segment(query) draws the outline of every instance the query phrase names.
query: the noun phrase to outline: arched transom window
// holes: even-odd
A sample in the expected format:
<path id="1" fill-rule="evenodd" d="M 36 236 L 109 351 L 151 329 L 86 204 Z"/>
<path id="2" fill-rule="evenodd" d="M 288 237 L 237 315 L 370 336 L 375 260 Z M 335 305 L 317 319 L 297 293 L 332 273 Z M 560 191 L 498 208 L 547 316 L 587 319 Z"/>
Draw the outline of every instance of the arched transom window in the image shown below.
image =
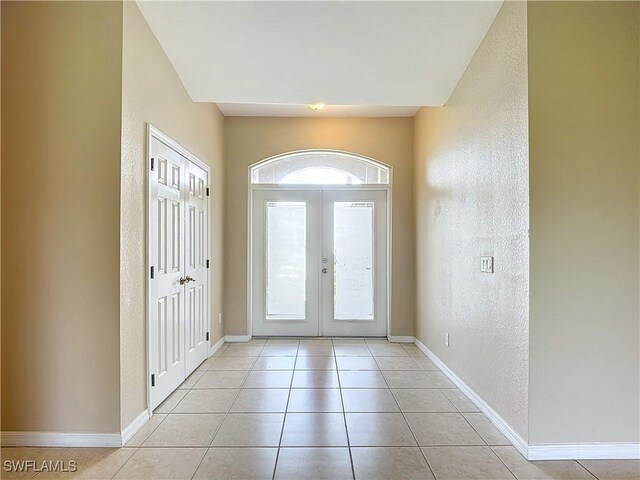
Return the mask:
<path id="1" fill-rule="evenodd" d="M 390 183 L 389 167 L 364 157 L 343 152 L 325 151 L 305 151 L 280 155 L 251 167 L 251 184 L 312 185 L 386 185 Z"/>

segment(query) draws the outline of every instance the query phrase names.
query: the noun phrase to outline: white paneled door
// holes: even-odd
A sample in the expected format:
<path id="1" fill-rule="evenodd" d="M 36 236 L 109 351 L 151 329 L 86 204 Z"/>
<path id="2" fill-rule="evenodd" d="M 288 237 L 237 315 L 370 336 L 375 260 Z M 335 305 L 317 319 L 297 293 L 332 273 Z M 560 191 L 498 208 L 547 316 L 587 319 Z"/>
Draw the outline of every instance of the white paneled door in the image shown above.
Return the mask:
<path id="1" fill-rule="evenodd" d="M 209 299 L 208 262 L 208 172 L 188 158 L 183 151 L 159 133 L 150 128 L 149 145 L 149 160 L 148 251 L 149 255 L 148 312 L 149 371 L 151 388 L 150 395 L 151 408 L 155 408 L 172 392 L 208 357 Z"/>
<path id="2" fill-rule="evenodd" d="M 279 189 L 263 190 L 255 189 L 253 193 L 252 210 L 251 310 L 253 335 L 304 336 L 385 336 L 387 331 L 387 289 L 388 285 L 387 248 L 387 191 L 367 189 L 361 190 L 338 189 L 308 190 Z"/>

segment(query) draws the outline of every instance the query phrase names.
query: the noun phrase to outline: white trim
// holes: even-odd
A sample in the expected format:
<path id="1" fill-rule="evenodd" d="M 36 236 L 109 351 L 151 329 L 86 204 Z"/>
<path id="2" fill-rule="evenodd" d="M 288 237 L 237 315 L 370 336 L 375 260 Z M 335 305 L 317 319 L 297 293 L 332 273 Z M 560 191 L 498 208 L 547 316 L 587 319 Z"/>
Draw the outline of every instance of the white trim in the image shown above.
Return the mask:
<path id="1" fill-rule="evenodd" d="M 419 340 L 415 337 L 414 343 L 456 386 L 462 392 L 479 408 L 498 429 L 515 447 L 527 459 L 528 449 L 527 442 L 492 408 L 477 394 L 468 386 L 452 371 L 432 352 Z"/>
<path id="2" fill-rule="evenodd" d="M 251 340 L 252 336 L 250 335 L 226 335 L 224 338 L 226 342 L 232 343 L 236 343 L 247 342 Z"/>
<path id="3" fill-rule="evenodd" d="M 222 346 L 225 342 L 225 336 L 222 336 L 215 344 L 210 347 L 209 353 L 209 357 L 213 356 Z"/>
<path id="4" fill-rule="evenodd" d="M 116 447 L 122 447 L 122 438 L 121 433 L 74 433 L 52 432 L 38 432 L 40 431 L 22 432 L 6 431 L 1 433 L 1 443 L 2 447 L 12 446 L 15 447 Z"/>
<path id="5" fill-rule="evenodd" d="M 613 442 L 601 443 L 555 444 L 528 445 L 526 441 L 492 408 L 454 373 L 432 352 L 419 339 L 415 338 L 413 343 L 462 391 L 488 418 L 527 460 L 563 460 L 570 459 L 575 460 L 608 459 L 640 459 L 640 443 L 619 443 Z"/>
<path id="6" fill-rule="evenodd" d="M 556 444 L 530 445 L 528 449 L 528 460 L 563 460 L 567 459 L 582 460 L 615 459 L 640 459 L 640 443 L 622 443 L 609 442 L 605 443 Z"/>
<path id="7" fill-rule="evenodd" d="M 121 435 L 121 445 L 125 445 L 146 423 L 149 419 L 151 415 L 149 410 L 144 410 L 128 425 L 122 430 Z"/>
<path id="8" fill-rule="evenodd" d="M 396 343 L 414 343 L 414 337 L 412 336 L 396 336 L 388 335 L 387 338 L 389 342 Z"/>

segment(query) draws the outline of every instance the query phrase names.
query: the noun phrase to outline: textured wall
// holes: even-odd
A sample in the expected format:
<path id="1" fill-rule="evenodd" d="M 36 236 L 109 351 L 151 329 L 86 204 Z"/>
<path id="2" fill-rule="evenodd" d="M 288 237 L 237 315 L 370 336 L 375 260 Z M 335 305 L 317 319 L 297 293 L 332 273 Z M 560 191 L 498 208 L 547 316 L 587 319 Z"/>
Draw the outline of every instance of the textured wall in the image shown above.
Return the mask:
<path id="1" fill-rule="evenodd" d="M 225 286 L 224 321 L 226 334 L 238 335 L 247 333 L 247 216 L 248 166 L 271 156 L 295 150 L 312 149 L 336 149 L 365 155 L 393 166 L 393 273 L 391 335 L 413 335 L 414 303 L 413 277 L 414 273 L 414 250 L 412 188 L 412 162 L 413 118 L 278 118 L 230 117 L 225 120 L 226 153 L 225 160 Z"/>
<path id="2" fill-rule="evenodd" d="M 640 153 L 639 96 L 640 14 L 638 2 L 530 2 L 528 9 L 529 31 L 529 77 L 531 193 L 531 290 L 530 359 L 531 366 L 530 443 L 636 442 L 640 440 L 640 343 L 639 280 Z"/>
<path id="3" fill-rule="evenodd" d="M 210 209 L 211 247 L 210 285 L 212 294 L 211 311 L 211 342 L 215 343 L 222 335 L 222 325 L 218 325 L 218 314 L 221 310 L 222 296 L 222 201 L 223 117 L 215 105 L 192 102 L 169 61 L 134 2 L 124 2 L 123 53 L 122 143 L 121 244 L 121 351 L 122 427 L 127 425 L 146 408 L 146 299 L 145 286 L 147 277 L 146 264 L 146 155 L 146 123 L 151 123 L 186 148 L 211 167 L 210 177 L 211 197 Z"/>
<path id="4" fill-rule="evenodd" d="M 8 431 L 49 431 L 111 433 L 120 431 L 119 412 L 119 204 L 121 106 L 122 3 L 115 2 L 2 2 L 2 249 L 4 253 L 2 275 L 2 429 Z"/>
<path id="5" fill-rule="evenodd" d="M 445 107 L 422 109 L 416 118 L 414 151 L 416 234 L 416 335 L 466 383 L 496 410 L 526 441 L 528 409 L 528 183 L 526 3 L 505 1 L 497 17 Z M 495 274 L 482 274 L 479 269 L 481 253 L 495 256 Z M 444 331 L 450 333 L 450 347 L 444 345 Z"/>

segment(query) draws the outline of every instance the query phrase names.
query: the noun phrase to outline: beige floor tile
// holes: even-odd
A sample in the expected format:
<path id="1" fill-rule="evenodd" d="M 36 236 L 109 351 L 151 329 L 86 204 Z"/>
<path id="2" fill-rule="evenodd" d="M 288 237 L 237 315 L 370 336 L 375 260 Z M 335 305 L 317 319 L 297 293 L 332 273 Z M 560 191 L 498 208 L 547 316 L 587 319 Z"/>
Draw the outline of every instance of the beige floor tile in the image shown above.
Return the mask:
<path id="1" fill-rule="evenodd" d="M 380 370 L 421 370 L 421 368 L 413 358 L 409 357 L 402 357 L 398 356 L 392 357 L 386 357 L 376 356 L 375 359 L 379 366 Z"/>
<path id="2" fill-rule="evenodd" d="M 351 446 L 416 446 L 416 442 L 402 414 L 400 413 L 347 413 L 346 418 L 349 438 Z"/>
<path id="3" fill-rule="evenodd" d="M 392 356 L 407 357 L 409 356 L 405 349 L 401 345 L 397 344 L 388 344 L 368 344 L 369 348 L 374 356 Z"/>
<path id="4" fill-rule="evenodd" d="M 640 480 L 640 460 L 582 460 L 579 462 L 600 480 Z"/>
<path id="5" fill-rule="evenodd" d="M 271 480 L 275 465 L 277 453 L 277 448 L 226 448 L 216 447 L 209 450 L 195 473 L 194 480 Z"/>
<path id="6" fill-rule="evenodd" d="M 144 442 L 159 425 L 164 421 L 168 414 L 156 414 L 154 413 L 149 419 L 124 446 L 129 447 L 134 447 L 142 445 Z"/>
<path id="7" fill-rule="evenodd" d="M 337 373 L 336 371 L 314 370 L 295 370 L 293 378 L 293 388 L 335 388 L 339 386 Z"/>
<path id="8" fill-rule="evenodd" d="M 291 385 L 291 381 L 293 373 L 292 371 L 256 371 L 254 370 L 249 373 L 243 386 L 243 388 L 289 388 Z"/>
<path id="9" fill-rule="evenodd" d="M 460 390 L 456 389 L 443 389 L 442 392 L 454 405 L 460 412 L 479 412 L 479 410 Z"/>
<path id="10" fill-rule="evenodd" d="M 219 349 L 214 352 L 212 356 L 215 357 L 222 356 L 222 354 L 226 349 L 229 345 L 228 343 L 224 343 Z"/>
<path id="11" fill-rule="evenodd" d="M 341 388 L 387 388 L 387 383 L 381 372 L 377 371 L 339 371 L 340 382 Z"/>
<path id="12" fill-rule="evenodd" d="M 266 345 L 267 339 L 263 338 L 253 338 L 247 342 L 243 343 L 246 345 L 251 346 L 262 346 Z"/>
<path id="13" fill-rule="evenodd" d="M 403 347 L 411 357 L 418 358 L 426 358 L 426 355 L 416 346 L 412 344 L 402 344 Z"/>
<path id="14" fill-rule="evenodd" d="M 402 411 L 407 412 L 425 413 L 458 412 L 455 407 L 439 389 L 394 389 L 393 393 Z"/>
<path id="15" fill-rule="evenodd" d="M 511 445 L 511 443 L 491 422 L 483 413 L 464 413 L 463 415 L 471 425 L 474 428 L 487 444 L 491 446 L 498 445 L 502 446 L 507 445 Z"/>
<path id="16" fill-rule="evenodd" d="M 495 453 L 519 480 L 595 480 L 591 474 L 577 462 L 568 460 L 566 461 L 537 461 L 529 462 L 512 446 L 500 446 L 492 448 Z"/>
<path id="17" fill-rule="evenodd" d="M 270 346 L 279 345 L 299 345 L 300 341 L 299 339 L 291 338 L 270 338 L 266 340 L 266 344 Z"/>
<path id="18" fill-rule="evenodd" d="M 233 344 L 233 345 L 228 346 L 222 354 L 222 356 L 235 356 L 252 357 L 256 357 L 260 355 L 263 349 L 263 346 L 259 345 Z"/>
<path id="19" fill-rule="evenodd" d="M 350 456 L 348 448 L 281 448 L 279 455 L 274 479 L 281 480 L 344 480 L 353 478 Z"/>
<path id="20" fill-rule="evenodd" d="M 515 478 L 492 451 L 490 447 L 472 446 L 463 447 L 457 446 L 455 447 L 431 447 L 422 449 L 435 475 L 438 480 L 511 480 Z"/>
<path id="21" fill-rule="evenodd" d="M 400 410 L 390 390 L 386 389 L 343 389 L 342 392 L 345 412 L 399 412 Z"/>
<path id="22" fill-rule="evenodd" d="M 231 408 L 231 412 L 238 413 L 251 413 L 270 412 L 277 413 L 286 411 L 289 389 L 241 389 Z"/>
<path id="23" fill-rule="evenodd" d="M 141 448 L 136 451 L 114 478 L 120 480 L 140 480 L 191 479 L 207 450 L 203 448 Z"/>
<path id="24" fill-rule="evenodd" d="M 199 389 L 206 389 L 210 388 L 214 389 L 227 388 L 231 388 L 235 389 L 240 388 L 247 374 L 247 371 L 215 371 L 209 370 L 195 383 L 194 388 Z"/>
<path id="25" fill-rule="evenodd" d="M 34 476 L 33 468 L 26 468 L 24 463 L 21 468 L 18 463 L 12 462 L 34 461 L 36 465 L 41 465 L 43 461 L 56 461 L 68 449 L 62 448 L 26 447 L 2 447 L 0 450 L 0 459 L 2 462 L 0 478 L 5 479 L 28 479 Z M 9 471 L 5 469 L 5 461 L 11 462 L 12 467 Z"/>
<path id="26" fill-rule="evenodd" d="M 144 443 L 142 447 L 208 447 L 213 439 L 214 435 L 224 416 L 225 415 L 207 414 L 171 414 L 165 420 L 149 437 Z"/>
<path id="27" fill-rule="evenodd" d="M 259 357 L 253 366 L 252 370 L 293 370 L 296 362 L 296 357 L 275 357 L 267 356 L 265 357 Z"/>
<path id="28" fill-rule="evenodd" d="M 445 374 L 439 371 L 435 371 L 429 370 L 431 371 L 426 371 L 427 375 L 432 379 L 435 384 L 437 388 L 446 389 L 456 389 L 457 387 L 447 378 Z"/>
<path id="29" fill-rule="evenodd" d="M 334 354 L 332 345 L 315 345 L 301 344 L 297 352 L 298 356 L 333 356 Z"/>
<path id="30" fill-rule="evenodd" d="M 254 364 L 257 357 L 250 356 L 246 357 L 224 356 L 212 357 L 203 363 L 205 370 L 250 370 Z"/>
<path id="31" fill-rule="evenodd" d="M 316 339 L 306 339 L 300 340 L 299 345 L 301 346 L 305 345 L 316 346 L 333 346 L 333 341 L 329 338 L 320 338 Z"/>
<path id="32" fill-rule="evenodd" d="M 425 358 L 415 358 L 416 361 L 420 366 L 423 370 L 428 370 L 439 371 L 439 369 L 429 358 L 423 357 Z"/>
<path id="33" fill-rule="evenodd" d="M 371 352 L 366 344 L 336 344 L 334 341 L 334 350 L 336 356 L 372 356 Z"/>
<path id="34" fill-rule="evenodd" d="M 237 392 L 237 389 L 191 389 L 187 394 L 175 408 L 172 413 L 226 413 L 229 409 Z"/>
<path id="35" fill-rule="evenodd" d="M 98 480 L 102 480 L 111 479 L 115 474 L 135 452 L 136 448 L 68 448 L 63 454 L 59 456 L 57 460 L 63 462 L 63 467 L 68 469 L 73 461 L 77 468 L 76 472 L 42 472 L 37 474 L 34 478 L 41 480 L 87 479 Z"/>
<path id="36" fill-rule="evenodd" d="M 420 371 L 384 371 L 383 374 L 390 388 L 436 388 L 435 382 L 428 376 L 426 372 Z"/>
<path id="37" fill-rule="evenodd" d="M 407 413 L 406 418 L 420 446 L 466 445 L 486 445 L 483 440 L 459 413 Z"/>
<path id="38" fill-rule="evenodd" d="M 348 446 L 343 413 L 290 413 L 286 416 L 281 446 Z"/>
<path id="39" fill-rule="evenodd" d="M 306 389 L 300 389 L 296 388 L 291 390 L 288 406 L 288 412 L 342 412 L 342 401 L 339 389 L 322 388 Z"/>
<path id="40" fill-rule="evenodd" d="M 279 414 L 267 413 L 265 414 L 228 414 L 215 437 L 212 446 L 261 447 L 278 446 L 282 429 L 284 414 Z"/>
<path id="41" fill-rule="evenodd" d="M 296 370 L 337 370 L 335 357 L 327 356 L 298 356 L 296 360 L 295 367 Z"/>
<path id="42" fill-rule="evenodd" d="M 366 338 L 364 342 L 368 345 L 393 345 L 385 338 Z"/>
<path id="43" fill-rule="evenodd" d="M 336 357 L 337 367 L 340 370 L 379 370 L 378 364 L 376 362 L 373 357 L 342 356 L 344 357 Z"/>
<path id="44" fill-rule="evenodd" d="M 420 449 L 416 447 L 359 447 L 351 449 L 356 479 L 377 480 L 434 480 L 432 473 Z"/>
<path id="45" fill-rule="evenodd" d="M 366 343 L 364 339 L 358 338 L 335 338 L 332 340 L 335 348 L 336 345 L 366 345 Z"/>
<path id="46" fill-rule="evenodd" d="M 166 398 L 153 412 L 156 413 L 163 413 L 167 414 L 171 412 L 175 407 L 187 394 L 190 390 L 182 389 L 177 389 Z"/>
<path id="47" fill-rule="evenodd" d="M 297 356 L 298 345 L 274 345 L 267 343 L 262 351 L 260 355 L 263 356 Z"/>
<path id="48" fill-rule="evenodd" d="M 196 370 L 177 388 L 180 389 L 189 389 L 193 387 L 202 377 L 205 373 L 205 371 L 203 370 Z"/>

